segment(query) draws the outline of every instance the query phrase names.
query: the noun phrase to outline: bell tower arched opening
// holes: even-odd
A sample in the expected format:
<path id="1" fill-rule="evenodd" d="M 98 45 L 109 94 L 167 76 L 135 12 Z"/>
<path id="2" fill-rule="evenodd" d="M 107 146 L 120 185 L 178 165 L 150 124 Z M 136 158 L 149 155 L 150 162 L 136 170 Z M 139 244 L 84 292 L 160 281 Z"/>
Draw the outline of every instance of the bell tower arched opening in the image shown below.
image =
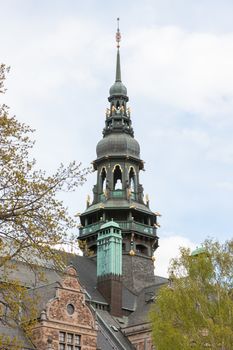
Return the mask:
<path id="1" fill-rule="evenodd" d="M 122 190 L 122 173 L 121 169 L 119 165 L 116 165 L 114 169 L 113 176 L 113 180 L 114 190 Z"/>
<path id="2" fill-rule="evenodd" d="M 133 167 L 130 167 L 129 176 L 129 186 L 131 190 L 133 193 L 136 192 L 136 178 L 135 171 Z"/>
<path id="3" fill-rule="evenodd" d="M 106 168 L 104 167 L 101 172 L 101 183 L 100 181 L 101 185 L 101 192 L 104 192 L 106 189 L 106 176 L 107 176 L 106 172 Z"/>

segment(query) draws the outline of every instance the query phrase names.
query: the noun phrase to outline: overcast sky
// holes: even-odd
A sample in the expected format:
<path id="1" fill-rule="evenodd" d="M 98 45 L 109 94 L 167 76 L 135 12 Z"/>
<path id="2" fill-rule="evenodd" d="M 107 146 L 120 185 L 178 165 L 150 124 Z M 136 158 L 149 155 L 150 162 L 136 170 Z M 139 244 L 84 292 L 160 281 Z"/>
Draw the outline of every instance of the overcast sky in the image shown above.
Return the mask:
<path id="1" fill-rule="evenodd" d="M 95 146 L 102 136 L 109 89 L 114 80 L 116 52 L 115 43 L 116 19 L 119 15 L 122 35 L 121 54 L 123 84 L 127 86 L 135 135 L 141 146 L 141 157 L 146 163 L 141 179 L 145 192 L 149 194 L 151 209 L 161 212 L 160 246 L 156 253 L 156 273 L 165 275 L 169 258 L 176 255 L 179 246 L 184 245 L 194 248 L 209 236 L 223 241 L 232 238 L 233 194 L 233 46 L 233 0 L 163 0 L 145 1 L 43 0 L 0 0 L 1 17 L 0 26 L 0 39 L 1 61 L 12 67 L 7 82 L 8 93 L 0 98 L 11 107 L 11 113 L 16 115 L 18 119 L 36 129 L 36 144 L 33 155 L 37 159 L 38 165 L 49 172 L 54 171 L 60 162 L 67 163 L 74 159 L 86 166 L 96 157 Z M 72 195 L 62 196 L 71 213 L 82 212 L 85 208 L 86 196 L 91 193 L 96 177 L 95 173 L 88 177 L 86 185 Z"/>

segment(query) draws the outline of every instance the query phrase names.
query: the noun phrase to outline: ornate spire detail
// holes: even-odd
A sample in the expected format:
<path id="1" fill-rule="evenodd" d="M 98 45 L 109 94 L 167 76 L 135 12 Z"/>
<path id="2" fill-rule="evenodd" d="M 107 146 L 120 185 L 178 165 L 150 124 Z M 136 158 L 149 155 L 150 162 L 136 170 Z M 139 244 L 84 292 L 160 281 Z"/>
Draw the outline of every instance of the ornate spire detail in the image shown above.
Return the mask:
<path id="1" fill-rule="evenodd" d="M 93 190 L 93 203 L 87 203 L 87 209 L 80 217 L 81 226 L 79 238 L 81 242 L 86 241 L 87 248 L 97 254 L 97 288 L 103 294 L 110 305 L 111 311 L 115 317 L 121 313 L 121 278 L 131 292 L 138 292 L 138 277 L 141 284 L 146 286 L 154 277 L 154 267 L 152 259 L 153 252 L 158 246 L 158 238 L 156 232 L 158 226 L 157 219 L 157 214 L 152 212 L 149 207 L 149 197 L 144 204 L 143 187 L 140 183 L 140 171 L 144 169 L 144 163 L 140 157 L 140 145 L 134 137 L 130 112 L 126 87 L 121 80 L 120 51 L 120 45 L 121 35 L 119 27 L 119 19 L 117 19 L 116 42 L 117 61 L 113 63 L 113 77 L 114 82 L 110 89 L 108 98 L 109 104 L 105 114 L 105 126 L 103 130 L 103 137 L 98 143 L 96 148 L 97 158 L 93 163 L 94 168 L 97 172 L 97 180 Z M 141 264 L 145 265 L 147 273 L 142 276 L 141 272 Z M 135 268 L 133 272 L 129 274 L 132 260 Z M 126 224 L 121 227 L 123 218 Z"/>
<path id="2" fill-rule="evenodd" d="M 120 54 L 120 47 L 121 35 L 119 27 L 119 18 L 117 18 L 117 27 L 116 36 L 117 50 L 116 71 L 116 75 L 114 84 L 110 87 L 108 100 L 110 103 L 110 105 L 106 112 L 106 116 L 105 127 L 103 131 L 104 138 L 108 134 L 115 133 L 128 134 L 132 136 L 134 135 L 130 117 L 130 112 L 127 107 L 127 103 L 129 99 L 127 95 L 127 90 L 126 86 L 122 82 L 121 77 Z"/>
<path id="3" fill-rule="evenodd" d="M 116 72 L 116 77 L 115 81 L 117 82 L 121 82 L 121 75 L 120 58 L 120 54 L 119 49 L 120 47 L 121 35 L 119 27 L 119 18 L 117 18 L 117 24 L 118 22 L 117 27 L 116 37 L 117 47 L 117 55 Z"/>
<path id="4" fill-rule="evenodd" d="M 110 91 L 110 95 L 109 100 L 121 97 L 127 102 L 128 100 L 127 94 L 127 90 L 123 83 L 122 84 L 121 75 L 120 55 L 120 51 L 119 49 L 120 47 L 121 35 L 119 27 L 119 18 L 117 18 L 117 30 L 116 35 L 117 51 L 116 70 L 115 82 L 114 83 L 111 87 L 109 93 Z M 119 102 L 118 104 L 115 104 L 116 109 L 119 105 Z"/>
<path id="5" fill-rule="evenodd" d="M 120 18 L 117 18 L 117 27 L 116 38 L 117 46 L 118 50 L 120 47 L 121 35 L 119 27 L 119 22 Z"/>

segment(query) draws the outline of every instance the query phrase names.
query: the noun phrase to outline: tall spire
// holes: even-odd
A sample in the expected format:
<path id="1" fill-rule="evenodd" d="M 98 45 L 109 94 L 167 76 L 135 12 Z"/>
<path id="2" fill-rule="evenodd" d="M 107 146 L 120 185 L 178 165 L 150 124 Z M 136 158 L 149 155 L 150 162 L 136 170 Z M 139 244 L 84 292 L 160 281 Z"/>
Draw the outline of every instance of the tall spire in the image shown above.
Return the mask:
<path id="1" fill-rule="evenodd" d="M 116 75 L 114 84 L 111 87 L 109 92 L 110 92 L 109 102 L 110 102 L 114 99 L 121 97 L 126 100 L 126 103 L 128 100 L 127 94 L 127 90 L 126 88 L 123 84 L 121 79 L 121 75 L 120 56 L 120 52 L 119 48 L 120 48 L 121 35 L 119 27 L 119 18 L 117 18 L 117 30 L 116 34 L 117 52 L 116 71 Z M 116 108 L 119 106 L 119 102 L 118 104 L 116 100 L 114 105 Z M 120 105 L 122 104 L 121 102 Z M 112 109 L 112 104 L 111 107 Z"/>
<path id="2" fill-rule="evenodd" d="M 157 221 L 157 214 L 151 211 L 148 204 L 148 200 L 144 203 L 143 187 L 140 183 L 140 171 L 144 169 L 144 164 L 140 157 L 140 144 L 135 140 L 132 125 L 130 110 L 127 106 L 128 99 L 126 86 L 121 82 L 120 57 L 120 38 L 119 19 L 116 34 L 117 63 L 113 62 L 113 70 L 116 66 L 116 77 L 114 70 L 112 78 L 116 80 L 110 88 L 108 100 L 110 105 L 106 110 L 105 126 L 103 130 L 103 137 L 98 143 L 96 148 L 97 158 L 93 163 L 94 168 L 97 172 L 97 180 L 93 190 L 93 202 L 89 204 L 87 209 L 80 217 L 81 224 L 79 240 L 86 241 L 87 248 L 97 254 L 97 288 L 104 296 L 110 305 L 110 312 L 114 315 L 119 315 L 121 308 L 121 279 L 129 290 L 137 293 L 144 287 L 150 286 L 154 278 L 153 253 L 158 246 L 158 238 L 156 232 L 158 226 Z M 143 267 L 145 274 L 141 273 Z"/>
<path id="3" fill-rule="evenodd" d="M 110 96 L 107 98 L 110 103 L 110 107 L 106 115 L 106 119 L 105 123 L 106 123 L 103 133 L 104 137 L 109 134 L 114 132 L 130 134 L 133 138 L 133 129 L 131 125 L 130 113 L 127 107 L 127 103 L 129 99 L 127 95 L 127 90 L 126 86 L 122 83 L 121 78 L 120 55 L 119 49 L 120 45 L 121 35 L 119 27 L 119 18 L 117 18 L 117 30 L 116 35 L 117 51 L 116 72 L 116 76 L 114 84 L 111 87 L 109 91 Z M 119 117 L 123 117 L 121 118 L 119 122 Z"/>
<path id="4" fill-rule="evenodd" d="M 120 59 L 120 53 L 118 48 L 117 52 L 117 56 L 116 71 L 116 77 L 115 81 L 117 82 L 121 82 L 121 74 Z"/>
<path id="5" fill-rule="evenodd" d="M 116 80 L 114 81 L 119 82 L 121 82 L 121 75 L 120 58 L 120 54 L 119 49 L 120 47 L 121 35 L 119 27 L 119 18 L 117 18 L 117 30 L 116 34 L 117 50 L 117 55 L 116 72 Z"/>

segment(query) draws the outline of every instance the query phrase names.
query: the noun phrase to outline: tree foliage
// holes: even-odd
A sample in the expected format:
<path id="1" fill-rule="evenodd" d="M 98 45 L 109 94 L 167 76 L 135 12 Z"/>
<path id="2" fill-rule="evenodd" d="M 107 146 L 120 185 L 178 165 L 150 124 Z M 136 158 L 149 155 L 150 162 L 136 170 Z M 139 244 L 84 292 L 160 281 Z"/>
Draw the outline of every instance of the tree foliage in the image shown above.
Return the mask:
<path id="1" fill-rule="evenodd" d="M 150 316 L 152 323 L 152 334 L 156 350 L 178 349 L 187 350 L 197 350 L 206 349 L 221 350 L 231 350 L 233 342 L 233 240 L 227 242 L 223 244 L 209 240 L 204 242 L 202 252 L 191 256 L 190 249 L 180 248 L 180 257 L 172 260 L 169 271 L 171 276 L 169 285 L 161 289 L 158 295 L 151 311 Z"/>
<path id="2" fill-rule="evenodd" d="M 9 108 L 4 104 L 0 104 L 0 111 L 0 228 L 0 267 L 1 271 L 0 298 L 0 322 L 11 326 L 20 324 L 24 330 L 26 323 L 22 316 L 18 317 L 22 305 L 29 305 L 28 297 L 24 287 L 20 285 L 19 281 L 11 280 L 7 274 L 6 266 L 13 268 L 12 260 L 22 261 L 33 266 L 41 262 L 52 261 L 55 267 L 59 263 L 61 255 L 54 252 L 54 247 L 61 246 L 63 242 L 67 242 L 67 233 L 77 227 L 77 223 L 69 214 L 62 201 L 57 199 L 57 194 L 61 191 L 72 191 L 84 182 L 89 169 L 81 169 L 80 163 L 72 162 L 66 168 L 62 163 L 53 175 L 48 175 L 43 171 L 37 169 L 35 160 L 30 158 L 30 152 L 35 142 L 31 138 L 33 131 L 30 127 L 20 122 L 9 114 Z M 0 67 L 0 94 L 5 93 L 4 80 L 9 69 L 3 63 Z M 3 341 L 0 336 L 0 347 Z M 33 314 L 32 308 L 29 309 L 32 316 Z"/>
<path id="3" fill-rule="evenodd" d="M 29 257 L 28 253 L 32 247 L 33 255 L 38 254 L 42 258 L 53 257 L 53 253 L 52 248 L 66 239 L 67 231 L 75 227 L 76 223 L 69 215 L 62 202 L 58 200 L 56 196 L 59 191 L 71 191 L 84 182 L 87 169 L 82 170 L 79 164 L 72 162 L 66 167 L 62 164 L 54 174 L 49 176 L 43 171 L 37 170 L 35 160 L 29 160 L 29 153 L 34 143 L 31 139 L 31 133 L 34 131 L 29 127 L 21 123 L 14 117 L 9 117 L 9 108 L 4 104 L 0 106 L 0 169 L 1 173 L 0 182 L 0 218 L 1 256 L 0 266 L 6 263 L 6 261 L 18 256 L 27 260 Z M 0 92 L 4 91 L 3 82 L 5 78 L 6 68 L 3 64 L 0 68 Z"/>

